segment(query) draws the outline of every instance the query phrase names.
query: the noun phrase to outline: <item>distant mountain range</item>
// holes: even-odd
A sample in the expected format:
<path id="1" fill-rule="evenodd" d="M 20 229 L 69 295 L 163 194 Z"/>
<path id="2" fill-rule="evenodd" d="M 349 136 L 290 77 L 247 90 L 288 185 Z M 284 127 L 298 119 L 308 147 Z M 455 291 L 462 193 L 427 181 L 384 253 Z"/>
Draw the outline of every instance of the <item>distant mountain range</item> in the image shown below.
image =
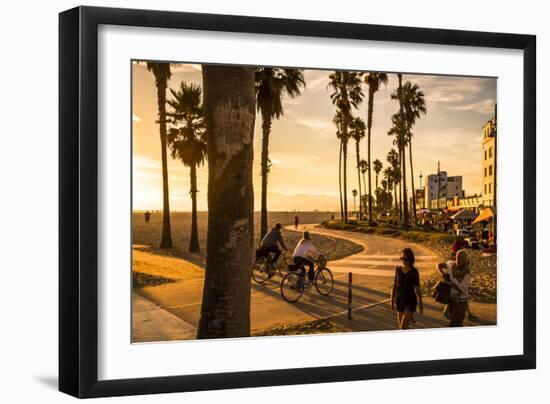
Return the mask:
<path id="1" fill-rule="evenodd" d="M 288 195 L 276 193 L 268 193 L 268 210 L 272 212 L 291 212 L 295 210 L 303 212 L 310 211 L 338 212 L 340 208 L 339 196 L 324 195 L 326 194 L 312 195 L 308 194 Z M 177 204 L 172 204 L 171 209 L 172 212 L 190 212 L 190 201 L 187 197 L 183 208 Z M 261 196 L 260 192 L 255 192 L 255 202 L 254 211 L 260 211 L 261 205 Z M 198 210 L 203 212 L 207 210 L 206 201 L 199 200 Z M 348 200 L 348 208 L 351 212 L 354 208 L 352 196 Z M 134 211 L 139 212 L 147 210 L 147 208 L 139 207 L 135 207 Z M 149 208 L 150 211 L 160 211 L 161 207 L 155 208 Z"/>
<path id="2" fill-rule="evenodd" d="M 267 203 L 269 211 L 292 211 L 296 210 L 303 211 L 312 211 L 316 210 L 323 211 L 339 211 L 339 197 L 327 195 L 309 195 L 305 194 L 293 195 L 287 195 L 275 193 L 268 193 Z M 260 210 L 261 203 L 260 194 L 256 192 L 255 197 L 255 210 Z M 353 205 L 353 200 L 351 202 Z"/>

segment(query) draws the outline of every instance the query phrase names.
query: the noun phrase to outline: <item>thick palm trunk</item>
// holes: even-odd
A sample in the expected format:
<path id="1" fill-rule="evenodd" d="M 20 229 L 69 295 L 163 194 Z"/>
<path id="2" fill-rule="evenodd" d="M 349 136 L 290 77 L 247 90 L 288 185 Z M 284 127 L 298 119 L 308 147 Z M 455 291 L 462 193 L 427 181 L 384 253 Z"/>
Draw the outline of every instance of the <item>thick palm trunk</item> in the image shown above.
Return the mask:
<path id="1" fill-rule="evenodd" d="M 197 178 L 196 165 L 190 165 L 190 179 L 191 187 L 190 191 L 192 203 L 191 227 L 191 231 L 189 248 L 189 252 L 196 253 L 200 251 L 200 248 L 198 236 L 197 210 Z"/>
<path id="2" fill-rule="evenodd" d="M 166 126 L 166 91 L 167 85 L 166 80 L 158 81 L 156 81 L 157 91 L 157 96 L 159 116 L 159 123 L 161 146 L 162 175 L 163 193 L 163 220 L 160 245 L 159 248 L 172 248 L 173 244 L 171 234 L 170 211 L 169 202 L 169 190 L 167 164 L 167 153 L 166 149 L 167 145 L 166 137 L 167 133 Z"/>
<path id="3" fill-rule="evenodd" d="M 267 210 L 267 180 L 269 167 L 268 166 L 269 160 L 268 156 L 269 144 L 269 139 L 271 127 L 271 115 L 269 111 L 267 111 L 263 119 L 262 126 L 262 144 L 261 167 L 261 178 L 262 176 L 261 185 L 261 215 L 260 238 L 261 241 L 268 231 Z"/>
<path id="4" fill-rule="evenodd" d="M 368 180 L 368 219 L 370 224 L 372 220 L 372 200 L 371 177 L 371 133 L 372 121 L 373 103 L 373 99 L 374 93 L 369 85 L 368 106 L 367 133 L 367 144 Z"/>
<path id="5" fill-rule="evenodd" d="M 253 213 L 254 203 L 252 173 L 253 169 L 253 143 L 255 112 L 254 68 L 203 65 L 204 110 L 206 123 L 208 166 L 208 237 L 204 289 L 197 338 L 215 338 L 242 337 L 250 335 L 250 270 L 253 254 Z"/>
<path id="6" fill-rule="evenodd" d="M 360 220 L 362 217 L 363 209 L 362 211 L 361 196 L 362 192 L 361 187 L 361 181 L 360 160 L 360 148 L 359 141 L 356 141 L 356 163 L 358 179 L 359 200 L 360 201 L 359 206 L 359 216 Z M 354 206 L 355 204 L 355 197 L 354 199 Z"/>
<path id="7" fill-rule="evenodd" d="M 343 143 L 341 140 L 340 144 L 339 159 L 339 188 L 340 202 L 340 206 L 341 220 L 344 220 L 344 209 L 343 205 L 342 188 L 342 163 L 343 147 Z"/>
<path id="8" fill-rule="evenodd" d="M 402 75 L 398 73 L 399 87 L 399 95 L 400 113 L 400 117 L 401 121 L 400 130 L 402 157 L 402 162 L 401 166 L 402 170 L 402 176 L 403 198 L 403 225 L 405 228 L 409 226 L 408 209 L 408 205 L 406 185 L 407 182 L 406 177 L 406 160 L 404 148 L 405 148 L 404 135 L 404 116 L 402 94 Z"/>
<path id="9" fill-rule="evenodd" d="M 416 222 L 416 198 L 415 194 L 414 177 L 413 167 L 412 152 L 412 139 L 409 135 L 409 152 L 410 168 L 412 192 L 412 219 L 415 224 Z"/>

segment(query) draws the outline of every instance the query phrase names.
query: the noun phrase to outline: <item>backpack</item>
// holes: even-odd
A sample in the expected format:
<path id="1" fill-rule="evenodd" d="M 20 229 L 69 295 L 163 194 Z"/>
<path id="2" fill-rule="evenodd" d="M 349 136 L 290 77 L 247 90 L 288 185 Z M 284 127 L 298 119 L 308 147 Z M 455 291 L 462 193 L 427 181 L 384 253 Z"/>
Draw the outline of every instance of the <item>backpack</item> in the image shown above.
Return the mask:
<path id="1" fill-rule="evenodd" d="M 451 285 L 445 282 L 441 281 L 439 281 L 434 287 L 433 289 L 434 291 L 432 296 L 434 297 L 436 302 L 443 304 L 447 304 L 450 302 L 451 298 Z"/>

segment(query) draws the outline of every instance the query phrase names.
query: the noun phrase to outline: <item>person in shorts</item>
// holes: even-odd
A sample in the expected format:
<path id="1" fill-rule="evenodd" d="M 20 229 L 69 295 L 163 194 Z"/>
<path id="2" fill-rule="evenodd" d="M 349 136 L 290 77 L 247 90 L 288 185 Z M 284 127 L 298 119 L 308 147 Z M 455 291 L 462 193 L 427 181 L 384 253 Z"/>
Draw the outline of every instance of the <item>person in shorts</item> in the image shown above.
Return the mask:
<path id="1" fill-rule="evenodd" d="M 390 302 L 390 306 L 393 311 L 397 311 L 397 315 L 398 325 L 400 329 L 408 329 L 418 305 L 419 314 L 423 313 L 422 295 L 420 290 L 419 273 L 414 265 L 415 259 L 413 251 L 409 248 L 405 248 L 402 252 L 401 259 L 404 265 L 396 267 L 394 282 L 391 292 Z"/>

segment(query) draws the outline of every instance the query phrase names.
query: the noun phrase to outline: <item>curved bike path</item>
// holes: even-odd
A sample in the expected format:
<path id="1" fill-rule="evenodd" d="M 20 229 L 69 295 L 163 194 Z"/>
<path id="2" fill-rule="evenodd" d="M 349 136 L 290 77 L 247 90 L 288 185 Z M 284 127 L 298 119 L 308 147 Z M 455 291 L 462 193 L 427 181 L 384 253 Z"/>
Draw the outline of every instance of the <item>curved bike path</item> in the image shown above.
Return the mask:
<path id="1" fill-rule="evenodd" d="M 312 224 L 305 224 L 295 229 L 292 225 L 286 229 L 301 231 L 307 230 L 311 233 L 346 239 L 361 245 L 364 249 L 360 252 L 341 259 L 328 262 L 327 266 L 334 273 L 334 291 L 327 297 L 319 295 L 314 288 L 305 290 L 299 301 L 293 304 L 285 302 L 280 295 L 280 279 L 278 275 L 260 285 L 251 280 L 251 327 L 253 332 L 299 324 L 316 320 L 331 319 L 341 331 L 364 331 L 397 329 L 395 315 L 389 308 L 387 302 L 395 268 L 399 263 L 400 252 L 406 246 L 411 247 L 416 255 L 418 268 L 421 275 L 433 272 L 440 258 L 431 250 L 419 244 L 380 236 L 325 229 Z M 175 328 L 167 331 L 171 340 L 178 339 L 182 340 L 193 339 L 199 319 L 204 279 L 204 270 L 192 263 L 181 259 L 153 254 L 146 251 L 134 249 L 134 267 L 154 274 L 173 278 L 176 282 L 137 289 L 133 292 L 155 303 L 157 310 L 164 310 L 182 320 L 186 326 L 178 330 L 178 321 L 171 321 Z M 415 314 L 416 322 L 411 328 L 447 327 L 448 321 L 441 316 L 442 306 L 429 298 L 424 298 L 424 315 Z M 466 325 L 494 324 L 496 320 L 496 305 L 472 303 L 471 308 L 481 320 Z M 348 275 L 351 271 L 353 275 L 352 300 L 353 320 L 347 320 Z M 145 330 L 133 330 L 144 335 L 156 335 Z M 134 325 L 147 328 L 147 323 L 141 322 Z M 154 340 L 162 340 L 162 335 L 157 335 Z"/>

